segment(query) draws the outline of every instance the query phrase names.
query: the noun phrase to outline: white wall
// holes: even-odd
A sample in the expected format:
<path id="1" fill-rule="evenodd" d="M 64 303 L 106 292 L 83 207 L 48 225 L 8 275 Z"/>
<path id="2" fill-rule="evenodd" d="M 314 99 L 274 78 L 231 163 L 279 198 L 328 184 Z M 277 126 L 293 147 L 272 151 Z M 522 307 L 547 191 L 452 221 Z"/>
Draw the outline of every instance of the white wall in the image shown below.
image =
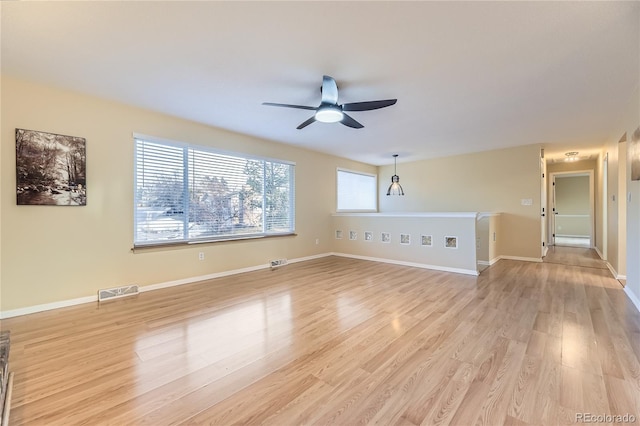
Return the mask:
<path id="1" fill-rule="evenodd" d="M 477 271 L 476 258 L 476 213 L 463 213 L 369 214 L 345 213 L 333 215 L 333 221 L 335 244 L 335 252 L 352 256 L 391 261 L 436 269 L 475 275 Z M 445 244 L 446 237 L 455 237 L 458 245 L 454 248 L 448 248 Z M 422 245 L 421 239 L 423 235 L 432 237 L 432 246 Z M 382 241 L 382 233 L 386 233 L 390 237 L 388 242 Z M 365 232 L 371 232 L 371 240 L 365 240 Z M 342 237 L 336 239 L 334 231 L 341 231 Z M 406 242 L 401 240 L 402 235 L 408 236 Z M 355 238 L 351 238 L 351 232 Z"/>

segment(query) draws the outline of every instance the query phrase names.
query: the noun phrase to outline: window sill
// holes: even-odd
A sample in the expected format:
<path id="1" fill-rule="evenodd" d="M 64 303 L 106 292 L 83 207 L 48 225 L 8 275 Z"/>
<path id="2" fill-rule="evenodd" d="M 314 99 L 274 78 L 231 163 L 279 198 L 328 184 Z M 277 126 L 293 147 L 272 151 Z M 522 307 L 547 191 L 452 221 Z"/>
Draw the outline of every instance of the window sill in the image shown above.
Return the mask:
<path id="1" fill-rule="evenodd" d="M 268 239 L 273 238 L 298 236 L 296 232 L 289 233 L 284 233 L 264 235 L 241 236 L 237 237 L 228 237 L 213 239 L 208 239 L 189 241 L 170 242 L 154 243 L 135 245 L 131 248 L 131 252 L 135 253 L 139 251 L 149 251 L 155 249 L 182 248 L 197 245 L 207 244 L 226 243 L 240 242 L 249 240 Z"/>

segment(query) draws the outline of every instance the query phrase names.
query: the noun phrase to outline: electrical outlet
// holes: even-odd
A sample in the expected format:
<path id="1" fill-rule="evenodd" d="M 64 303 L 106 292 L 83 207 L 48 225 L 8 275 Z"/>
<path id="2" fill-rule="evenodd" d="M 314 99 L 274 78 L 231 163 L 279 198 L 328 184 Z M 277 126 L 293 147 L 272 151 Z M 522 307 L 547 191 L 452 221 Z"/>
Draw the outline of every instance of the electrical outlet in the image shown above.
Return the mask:
<path id="1" fill-rule="evenodd" d="M 199 252 L 198 254 L 198 258 L 201 262 L 202 261 L 205 259 L 205 255 L 204 252 Z"/>
<path id="2" fill-rule="evenodd" d="M 316 239 L 315 242 L 316 245 L 319 245 L 320 241 L 319 239 Z"/>

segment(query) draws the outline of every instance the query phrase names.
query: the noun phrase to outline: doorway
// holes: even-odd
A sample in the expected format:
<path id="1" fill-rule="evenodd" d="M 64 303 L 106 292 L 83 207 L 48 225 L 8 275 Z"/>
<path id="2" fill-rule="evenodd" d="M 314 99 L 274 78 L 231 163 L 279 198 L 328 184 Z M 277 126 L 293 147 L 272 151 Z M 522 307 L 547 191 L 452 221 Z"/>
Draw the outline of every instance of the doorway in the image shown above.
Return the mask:
<path id="1" fill-rule="evenodd" d="M 593 170 L 572 172 L 556 172 L 551 175 L 552 213 L 550 220 L 550 244 L 558 246 L 592 248 L 594 244 L 594 199 Z"/>

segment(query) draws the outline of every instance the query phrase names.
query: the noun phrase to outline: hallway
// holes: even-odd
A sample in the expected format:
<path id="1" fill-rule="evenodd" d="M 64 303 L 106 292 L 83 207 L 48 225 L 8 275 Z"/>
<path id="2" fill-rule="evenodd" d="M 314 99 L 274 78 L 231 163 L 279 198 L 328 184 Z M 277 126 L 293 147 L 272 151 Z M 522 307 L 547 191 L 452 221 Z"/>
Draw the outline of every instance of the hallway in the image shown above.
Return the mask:
<path id="1" fill-rule="evenodd" d="M 602 269 L 607 269 L 606 262 L 600 258 L 595 250 L 590 248 L 567 247 L 561 246 L 550 246 L 546 256 L 543 258 L 543 262 L 563 265 Z"/>

